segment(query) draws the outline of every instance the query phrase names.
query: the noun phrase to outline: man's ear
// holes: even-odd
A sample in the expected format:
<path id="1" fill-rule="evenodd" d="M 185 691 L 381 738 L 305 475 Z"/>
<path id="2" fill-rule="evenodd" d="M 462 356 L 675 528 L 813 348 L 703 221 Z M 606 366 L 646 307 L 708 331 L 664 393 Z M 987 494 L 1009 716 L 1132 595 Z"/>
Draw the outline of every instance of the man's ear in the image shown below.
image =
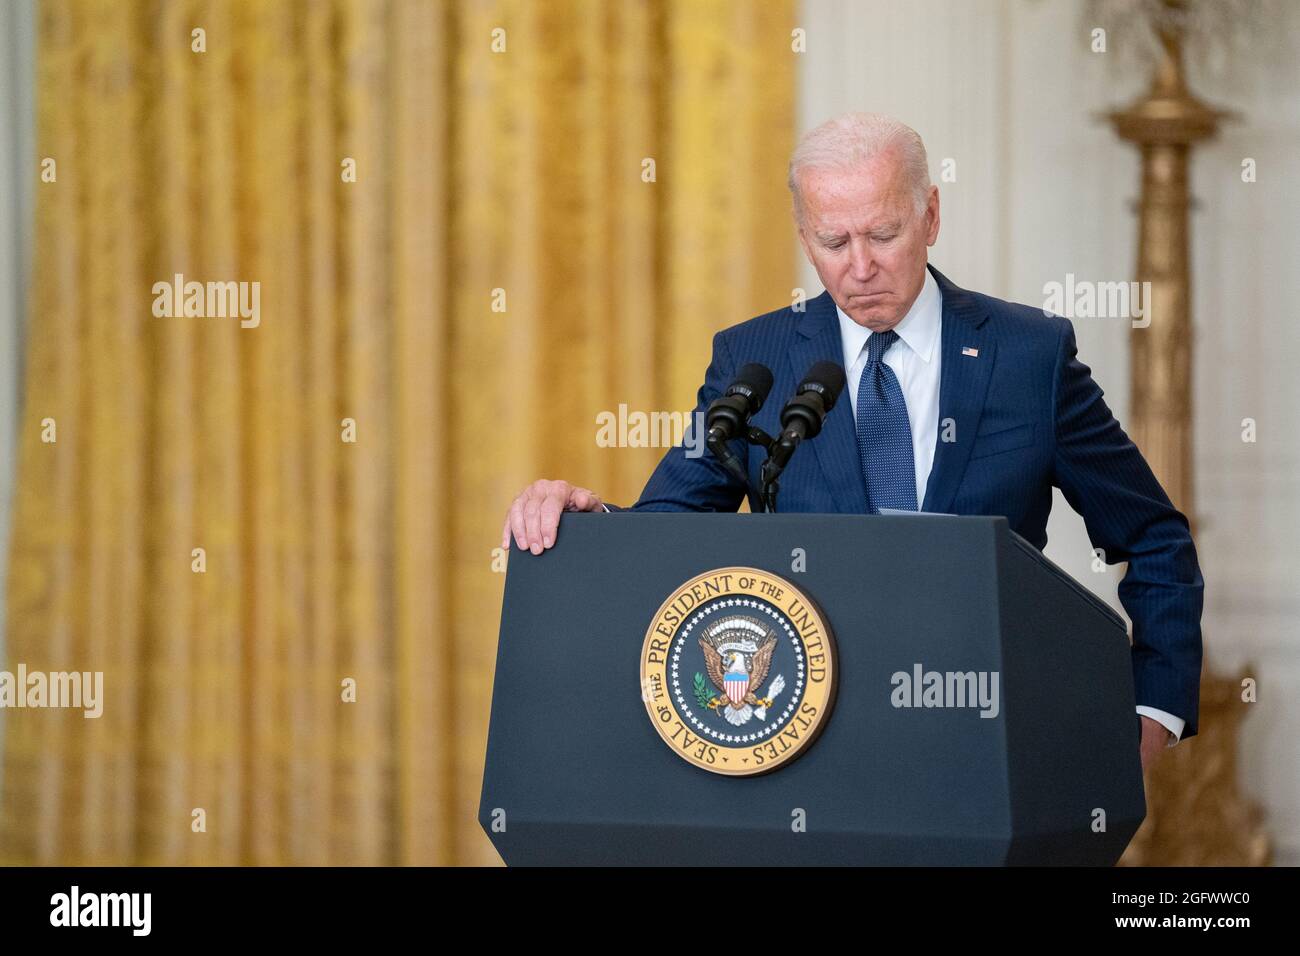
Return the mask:
<path id="1" fill-rule="evenodd" d="M 801 247 L 809 264 L 815 267 L 817 265 L 813 259 L 804 228 L 799 222 L 796 214 L 795 224 L 797 236 Z"/>
<path id="2" fill-rule="evenodd" d="M 932 184 L 930 188 L 931 192 L 930 201 L 927 206 L 927 214 L 932 214 L 933 219 L 927 239 L 927 245 L 932 246 L 936 243 L 939 232 L 940 222 L 940 208 L 938 187 Z"/>

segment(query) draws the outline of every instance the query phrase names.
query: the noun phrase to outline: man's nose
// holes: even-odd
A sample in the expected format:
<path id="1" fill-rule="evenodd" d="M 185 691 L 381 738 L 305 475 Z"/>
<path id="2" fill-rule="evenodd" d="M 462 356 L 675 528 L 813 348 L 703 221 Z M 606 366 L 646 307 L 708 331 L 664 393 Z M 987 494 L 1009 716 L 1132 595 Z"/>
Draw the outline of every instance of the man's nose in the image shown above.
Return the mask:
<path id="1" fill-rule="evenodd" d="M 869 280 L 874 271 L 874 261 L 872 256 L 869 242 L 861 238 L 856 238 L 851 242 L 850 253 L 850 275 L 855 282 L 864 283 Z"/>

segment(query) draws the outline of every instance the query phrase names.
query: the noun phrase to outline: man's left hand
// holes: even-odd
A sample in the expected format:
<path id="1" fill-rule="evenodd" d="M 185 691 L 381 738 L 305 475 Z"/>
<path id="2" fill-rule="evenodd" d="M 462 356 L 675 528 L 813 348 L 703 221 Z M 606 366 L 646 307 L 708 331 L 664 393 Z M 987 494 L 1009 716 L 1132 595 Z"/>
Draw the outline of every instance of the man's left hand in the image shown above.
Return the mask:
<path id="1" fill-rule="evenodd" d="M 1142 769 L 1145 773 L 1164 752 L 1172 735 L 1168 729 L 1152 718 L 1141 714 L 1141 737 L 1140 748 Z"/>

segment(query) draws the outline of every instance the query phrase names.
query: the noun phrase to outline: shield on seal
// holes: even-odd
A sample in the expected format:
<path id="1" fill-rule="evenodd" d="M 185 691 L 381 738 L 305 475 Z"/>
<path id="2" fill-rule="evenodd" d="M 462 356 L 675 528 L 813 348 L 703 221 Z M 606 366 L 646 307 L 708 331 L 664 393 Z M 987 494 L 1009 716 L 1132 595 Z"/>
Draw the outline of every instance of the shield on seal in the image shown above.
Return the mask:
<path id="1" fill-rule="evenodd" d="M 724 684 L 727 696 L 733 705 L 739 706 L 743 703 L 749 687 L 749 674 L 741 672 L 729 672 L 725 675 Z"/>

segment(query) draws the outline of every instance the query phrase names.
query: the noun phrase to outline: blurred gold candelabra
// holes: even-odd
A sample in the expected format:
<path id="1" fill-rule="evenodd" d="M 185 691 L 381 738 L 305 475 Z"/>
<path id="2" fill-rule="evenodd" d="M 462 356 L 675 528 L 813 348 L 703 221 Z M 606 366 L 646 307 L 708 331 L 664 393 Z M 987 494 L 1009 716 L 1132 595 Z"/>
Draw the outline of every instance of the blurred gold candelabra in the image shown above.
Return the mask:
<path id="1" fill-rule="evenodd" d="M 1195 529 L 1192 457 L 1192 349 L 1189 270 L 1188 169 L 1192 146 L 1216 135 L 1220 122 L 1234 115 L 1203 103 L 1186 86 L 1183 59 L 1185 0 L 1162 0 L 1160 5 L 1147 5 L 1151 27 L 1160 43 L 1159 59 L 1149 90 L 1126 108 L 1106 115 L 1120 138 L 1137 145 L 1141 155 L 1137 280 L 1150 283 L 1149 326 L 1133 330 L 1131 340 L 1131 433 L 1167 492 Z M 1199 733 L 1161 758 L 1146 777 L 1148 816 L 1121 860 L 1122 865 L 1263 865 L 1269 862 L 1270 848 L 1259 808 L 1243 796 L 1237 785 L 1237 730 L 1244 713 L 1240 695 L 1241 678 L 1217 675 L 1207 667 L 1202 673 Z"/>

